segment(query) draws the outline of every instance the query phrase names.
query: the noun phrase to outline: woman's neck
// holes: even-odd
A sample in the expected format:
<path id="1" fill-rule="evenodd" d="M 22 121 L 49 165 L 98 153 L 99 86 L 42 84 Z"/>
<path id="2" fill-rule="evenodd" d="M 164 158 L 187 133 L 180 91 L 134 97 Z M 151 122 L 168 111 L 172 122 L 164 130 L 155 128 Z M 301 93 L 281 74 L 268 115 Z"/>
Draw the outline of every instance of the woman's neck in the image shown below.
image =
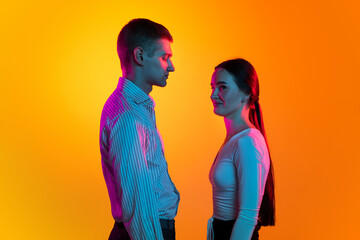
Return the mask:
<path id="1" fill-rule="evenodd" d="M 255 127 L 250 121 L 248 117 L 244 117 L 244 116 L 244 115 L 234 119 L 230 118 L 224 117 L 224 121 L 227 133 L 226 136 L 227 141 L 229 139 L 236 134 L 249 128 L 255 128 Z M 246 116 L 249 116 L 247 115 L 249 114 L 245 115 Z"/>

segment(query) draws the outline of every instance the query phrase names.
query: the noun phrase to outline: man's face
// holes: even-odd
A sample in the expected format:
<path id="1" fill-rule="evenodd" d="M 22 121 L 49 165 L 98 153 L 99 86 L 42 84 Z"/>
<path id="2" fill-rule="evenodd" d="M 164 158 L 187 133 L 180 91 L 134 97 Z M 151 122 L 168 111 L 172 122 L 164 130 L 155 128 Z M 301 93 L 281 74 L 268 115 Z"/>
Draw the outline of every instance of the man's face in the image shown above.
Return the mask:
<path id="1" fill-rule="evenodd" d="M 162 87 L 166 86 L 167 82 L 166 81 L 169 75 L 169 72 L 173 72 L 175 70 L 172 61 L 171 62 L 172 53 L 170 45 L 170 41 L 166 39 L 160 39 L 156 41 L 155 49 L 150 57 L 148 53 L 144 53 L 144 69 L 145 79 L 146 83 L 150 85 L 154 85 Z"/>

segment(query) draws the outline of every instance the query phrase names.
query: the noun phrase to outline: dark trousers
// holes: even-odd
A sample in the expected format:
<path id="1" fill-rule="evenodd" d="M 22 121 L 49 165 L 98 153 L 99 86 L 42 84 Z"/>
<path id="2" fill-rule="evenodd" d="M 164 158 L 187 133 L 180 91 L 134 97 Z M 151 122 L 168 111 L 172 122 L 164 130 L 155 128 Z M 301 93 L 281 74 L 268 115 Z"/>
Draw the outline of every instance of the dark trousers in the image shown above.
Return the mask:
<path id="1" fill-rule="evenodd" d="M 162 233 L 164 238 L 164 240 L 175 240 L 175 220 L 170 220 L 160 219 L 160 224 L 162 229 Z M 127 232 L 125 227 L 123 223 L 121 223 L 115 222 L 114 226 L 110 234 L 109 239 L 110 240 L 131 240 L 129 235 Z"/>
<path id="2" fill-rule="evenodd" d="M 229 240 L 231 236 L 232 230 L 235 223 L 235 220 L 225 221 L 214 218 L 213 222 L 214 240 Z M 255 228 L 252 236 L 251 240 L 258 240 L 259 238 L 259 234 L 258 232 L 262 226 L 258 223 Z"/>

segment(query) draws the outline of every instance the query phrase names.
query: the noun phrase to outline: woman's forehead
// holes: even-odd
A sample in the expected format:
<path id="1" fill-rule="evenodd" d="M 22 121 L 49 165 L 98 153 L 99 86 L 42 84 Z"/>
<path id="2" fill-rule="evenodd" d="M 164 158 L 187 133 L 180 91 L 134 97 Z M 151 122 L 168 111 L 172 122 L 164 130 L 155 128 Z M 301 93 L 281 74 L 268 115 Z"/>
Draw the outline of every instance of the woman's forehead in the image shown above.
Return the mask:
<path id="1" fill-rule="evenodd" d="M 215 70 L 212 76 L 211 83 L 214 84 L 231 84 L 235 83 L 233 77 L 229 72 L 224 69 L 220 68 L 219 68 Z"/>

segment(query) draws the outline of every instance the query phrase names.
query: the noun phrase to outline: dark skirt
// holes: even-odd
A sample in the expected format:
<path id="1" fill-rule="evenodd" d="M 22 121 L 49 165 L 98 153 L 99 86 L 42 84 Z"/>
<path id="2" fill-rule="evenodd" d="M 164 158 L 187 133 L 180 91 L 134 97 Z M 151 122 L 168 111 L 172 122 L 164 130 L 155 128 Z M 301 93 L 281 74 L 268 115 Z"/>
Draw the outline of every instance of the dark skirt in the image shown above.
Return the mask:
<path id="1" fill-rule="evenodd" d="M 232 230 L 235 223 L 235 220 L 225 221 L 214 218 L 213 222 L 214 240 L 229 240 L 231 236 Z M 262 226 L 258 223 L 255 228 L 252 236 L 251 240 L 258 240 L 259 238 L 259 234 L 258 232 Z"/>

